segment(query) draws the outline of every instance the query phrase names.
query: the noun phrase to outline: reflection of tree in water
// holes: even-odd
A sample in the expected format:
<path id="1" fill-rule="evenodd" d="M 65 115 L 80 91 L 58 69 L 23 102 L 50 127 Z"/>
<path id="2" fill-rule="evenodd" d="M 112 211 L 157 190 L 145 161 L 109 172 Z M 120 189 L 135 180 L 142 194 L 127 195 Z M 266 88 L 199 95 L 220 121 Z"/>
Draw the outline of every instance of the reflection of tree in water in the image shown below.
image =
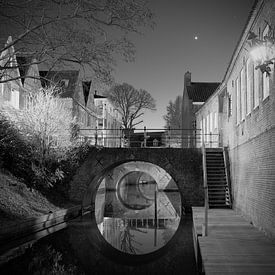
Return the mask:
<path id="1" fill-rule="evenodd" d="M 137 228 L 130 227 L 129 223 L 126 219 L 122 221 L 123 225 L 121 227 L 120 240 L 121 246 L 121 250 L 126 253 L 135 254 L 142 252 L 134 245 L 137 245 L 142 246 L 142 243 L 139 242 L 134 239 L 135 235 L 131 234 L 130 229 L 133 231 L 137 231 L 146 234 L 147 232 L 148 231 L 144 231 Z"/>

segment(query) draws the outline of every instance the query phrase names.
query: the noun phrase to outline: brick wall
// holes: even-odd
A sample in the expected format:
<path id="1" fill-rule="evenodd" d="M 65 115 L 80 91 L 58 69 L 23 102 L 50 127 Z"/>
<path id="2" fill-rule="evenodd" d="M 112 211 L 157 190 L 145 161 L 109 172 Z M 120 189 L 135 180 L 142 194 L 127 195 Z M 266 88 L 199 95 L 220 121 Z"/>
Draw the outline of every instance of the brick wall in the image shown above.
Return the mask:
<path id="1" fill-rule="evenodd" d="M 240 73 L 243 68 L 246 73 L 246 66 L 249 56 L 247 50 L 247 44 L 244 43 L 230 75 L 227 81 L 227 87 L 228 95 L 232 95 L 232 116 L 229 117 L 227 111 L 224 117 L 223 130 L 223 144 L 229 147 L 231 166 L 233 201 L 233 206 L 257 227 L 263 230 L 271 236 L 275 237 L 275 133 L 275 100 L 274 69 L 269 80 L 270 88 L 268 98 L 263 98 L 263 81 L 265 76 L 258 70 L 254 70 L 254 74 L 258 74 L 259 78 L 259 106 L 254 106 L 251 102 L 251 112 L 247 111 L 249 102 L 246 98 L 242 104 L 246 104 L 244 117 L 239 123 L 237 120 L 237 108 L 236 79 L 240 77 Z M 275 6 L 274 1 L 263 1 L 265 2 L 251 28 L 257 34 L 262 32 L 266 25 L 265 20 L 274 25 Z M 256 87 L 253 74 L 249 73 L 245 76 L 252 81 L 252 95 L 255 93 Z M 247 83 L 247 79 L 245 79 L 245 90 L 248 90 Z M 228 97 L 224 104 L 228 105 Z"/>
<path id="2" fill-rule="evenodd" d="M 224 82 L 226 89 L 224 95 L 222 119 L 219 127 L 222 134 L 222 145 L 228 147 L 230 159 L 232 183 L 233 207 L 239 211 L 257 227 L 261 229 L 271 236 L 275 238 L 275 80 L 274 67 L 269 80 L 269 96 L 264 98 L 263 93 L 263 83 L 265 76 L 258 70 L 253 70 L 246 75 L 246 65 L 249 58 L 249 46 L 246 40 L 249 30 L 251 30 L 257 34 L 262 33 L 268 21 L 273 27 L 275 24 L 275 2 L 271 0 L 259 1 L 256 10 L 249 21 L 241 39 L 237 47 L 227 71 Z M 245 92 L 248 90 L 247 80 L 251 80 L 253 84 L 250 83 L 253 97 L 257 87 L 254 82 L 253 72 L 259 74 L 259 84 L 258 82 L 259 93 L 257 98 L 259 102 L 258 106 L 253 106 L 253 101 L 251 104 L 251 111 L 247 111 L 248 109 L 249 100 L 245 96 L 242 105 L 237 99 L 237 79 L 241 77 L 241 70 L 244 69 L 245 75 L 243 82 Z M 202 113 L 210 112 L 214 108 L 213 104 L 214 98 L 221 96 L 222 91 L 217 91 L 213 97 L 203 106 L 202 111 L 197 113 L 197 120 Z M 245 114 L 242 119 L 238 119 L 237 114 L 242 107 L 245 103 Z M 228 113 L 229 98 L 232 98 L 232 115 Z"/>

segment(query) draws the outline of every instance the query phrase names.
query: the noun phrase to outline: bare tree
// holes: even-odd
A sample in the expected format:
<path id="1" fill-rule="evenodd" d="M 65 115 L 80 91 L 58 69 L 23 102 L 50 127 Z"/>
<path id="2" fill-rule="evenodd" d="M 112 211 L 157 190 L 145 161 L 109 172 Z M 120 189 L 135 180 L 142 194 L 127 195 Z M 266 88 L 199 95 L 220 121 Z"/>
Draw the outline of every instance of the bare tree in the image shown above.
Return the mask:
<path id="1" fill-rule="evenodd" d="M 167 114 L 163 117 L 166 123 L 166 127 L 168 128 L 169 127 L 172 129 L 181 129 L 182 125 L 181 123 L 182 119 L 182 97 L 180 96 L 176 96 L 178 97 L 174 100 L 176 101 L 169 101 L 169 103 L 167 107 L 166 106 L 167 112 Z"/>
<path id="2" fill-rule="evenodd" d="M 142 119 L 136 122 L 135 121 L 140 118 L 144 115 L 144 110 L 155 110 L 155 101 L 150 94 L 150 93 L 145 90 L 140 89 L 140 90 L 135 89 L 134 87 L 126 83 L 118 84 L 112 87 L 106 95 L 118 110 L 122 117 L 122 122 L 124 129 L 132 130 L 138 124 L 142 123 Z"/>
<path id="3" fill-rule="evenodd" d="M 61 65 L 75 64 L 90 68 L 93 72 L 95 77 L 106 83 L 110 83 L 113 80 L 112 75 L 115 65 L 115 60 L 119 56 L 128 62 L 134 60 L 135 50 L 134 45 L 127 37 L 127 33 L 142 33 L 145 27 L 154 25 L 152 13 L 148 6 L 147 0 L 34 0 L 0 0 L 0 12 L 1 30 L 7 29 L 6 34 L 0 33 L 1 37 L 12 35 L 13 39 L 11 43 L 5 45 L 0 48 L 0 80 L 7 81 L 8 78 L 2 78 L 7 72 L 13 68 L 18 68 L 17 62 L 12 61 L 13 57 L 9 55 L 9 48 L 16 45 L 14 54 L 34 57 L 37 63 L 45 62 L 50 69 Z"/>

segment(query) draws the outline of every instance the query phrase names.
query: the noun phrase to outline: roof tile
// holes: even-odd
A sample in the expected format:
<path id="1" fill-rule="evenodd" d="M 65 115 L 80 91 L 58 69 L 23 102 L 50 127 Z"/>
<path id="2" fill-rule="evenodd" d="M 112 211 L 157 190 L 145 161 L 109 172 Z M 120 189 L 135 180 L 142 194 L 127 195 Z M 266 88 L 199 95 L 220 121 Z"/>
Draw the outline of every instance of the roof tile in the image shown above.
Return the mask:
<path id="1" fill-rule="evenodd" d="M 220 84 L 221 83 L 211 82 L 191 82 L 191 86 L 187 86 L 187 91 L 189 99 L 190 99 L 194 102 L 205 102 L 214 92 L 218 87 Z"/>

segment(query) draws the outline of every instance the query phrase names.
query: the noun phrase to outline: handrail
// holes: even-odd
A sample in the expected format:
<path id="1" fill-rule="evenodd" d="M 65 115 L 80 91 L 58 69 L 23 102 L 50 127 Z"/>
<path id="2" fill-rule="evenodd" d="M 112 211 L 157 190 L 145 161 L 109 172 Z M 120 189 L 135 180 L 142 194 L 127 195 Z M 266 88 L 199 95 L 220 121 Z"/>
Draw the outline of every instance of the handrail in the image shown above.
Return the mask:
<path id="1" fill-rule="evenodd" d="M 227 185 L 229 198 L 229 202 L 230 208 L 232 207 L 232 203 L 231 190 L 230 173 L 228 160 L 228 153 L 225 147 L 223 147 L 223 154 L 225 166 L 226 183 Z"/>
<path id="2" fill-rule="evenodd" d="M 202 146 L 203 164 L 203 176 L 204 194 L 205 199 L 204 202 L 204 206 L 205 210 L 204 217 L 204 221 L 202 233 L 203 236 L 207 236 L 208 234 L 208 207 L 209 209 L 208 200 L 208 185 L 207 181 L 206 158 L 206 151 L 205 147 L 204 140 L 202 142 Z"/>
<path id="3" fill-rule="evenodd" d="M 203 133 L 201 129 L 178 129 L 171 128 L 165 129 L 152 129 L 144 127 L 143 129 L 133 129 L 133 132 L 125 132 L 125 129 L 119 128 L 105 128 L 97 127 L 91 128 L 79 128 L 79 140 L 88 142 L 92 145 L 107 147 L 164 147 L 187 148 L 197 148 L 201 146 L 203 138 L 205 142 L 205 147 L 217 147 L 219 138 L 219 134 L 207 133 Z M 153 130 L 161 130 L 163 131 L 153 132 Z M 182 130 L 186 131 L 183 136 Z M 155 138 L 155 143 L 153 142 Z"/>

